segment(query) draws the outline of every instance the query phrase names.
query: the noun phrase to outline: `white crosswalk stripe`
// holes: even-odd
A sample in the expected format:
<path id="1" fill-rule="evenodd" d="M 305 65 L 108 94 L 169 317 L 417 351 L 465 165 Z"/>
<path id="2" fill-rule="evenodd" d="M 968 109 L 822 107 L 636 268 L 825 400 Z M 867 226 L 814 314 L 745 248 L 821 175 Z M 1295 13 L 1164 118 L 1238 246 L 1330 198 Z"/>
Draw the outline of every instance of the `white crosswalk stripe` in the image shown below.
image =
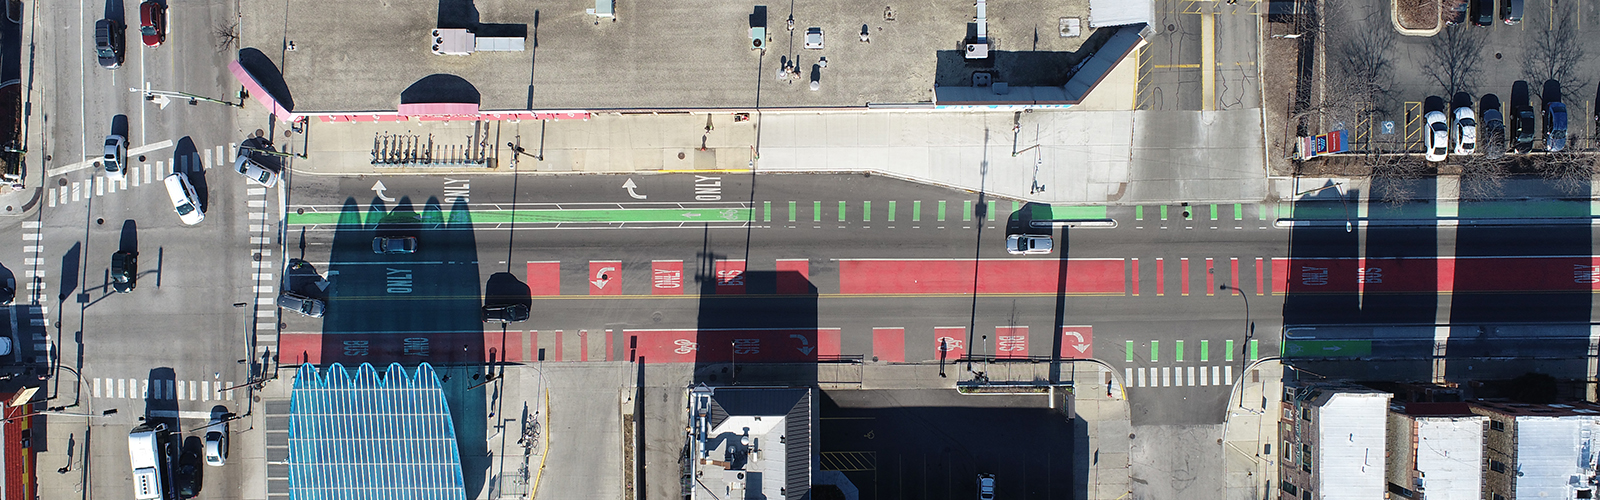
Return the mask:
<path id="1" fill-rule="evenodd" d="M 1192 366 L 1130 367 L 1124 369 L 1124 379 L 1130 388 L 1179 387 L 1230 386 L 1234 383 L 1232 365 Z"/>
<path id="2" fill-rule="evenodd" d="M 210 401 L 214 399 L 233 400 L 235 382 L 218 380 L 176 380 L 165 379 L 152 381 L 148 379 L 126 378 L 94 378 L 91 382 L 93 398 L 197 401 Z"/>

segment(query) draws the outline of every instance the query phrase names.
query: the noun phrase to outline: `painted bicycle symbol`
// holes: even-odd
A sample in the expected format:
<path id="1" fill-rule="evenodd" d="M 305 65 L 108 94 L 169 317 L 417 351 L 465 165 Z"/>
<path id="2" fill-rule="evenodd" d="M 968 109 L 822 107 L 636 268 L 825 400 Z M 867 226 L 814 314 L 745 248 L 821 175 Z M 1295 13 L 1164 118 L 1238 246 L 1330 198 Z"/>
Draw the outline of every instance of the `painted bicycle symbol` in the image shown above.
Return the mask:
<path id="1" fill-rule="evenodd" d="M 688 354 L 697 350 L 697 343 L 687 339 L 678 339 L 674 341 L 678 347 L 673 350 L 677 354 Z"/>

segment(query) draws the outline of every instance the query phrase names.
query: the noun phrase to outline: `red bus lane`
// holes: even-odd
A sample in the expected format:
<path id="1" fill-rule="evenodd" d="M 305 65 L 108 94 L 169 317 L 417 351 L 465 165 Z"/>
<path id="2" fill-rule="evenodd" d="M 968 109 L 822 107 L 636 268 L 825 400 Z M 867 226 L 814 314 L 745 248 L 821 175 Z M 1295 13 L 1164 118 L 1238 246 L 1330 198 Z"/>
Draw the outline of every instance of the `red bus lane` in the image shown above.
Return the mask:
<path id="1" fill-rule="evenodd" d="M 838 356 L 840 330 L 836 328 L 821 329 L 754 329 L 702 330 L 686 329 L 624 330 L 628 347 L 627 360 L 648 363 L 722 363 L 729 362 L 774 363 L 815 362 L 819 356 Z"/>
<path id="2" fill-rule="evenodd" d="M 280 359 L 284 362 L 322 364 L 337 362 L 348 364 L 366 362 L 378 365 L 396 362 L 409 365 L 424 361 L 435 364 L 462 364 L 494 362 L 522 362 L 523 358 L 522 332 L 513 330 L 505 332 L 457 333 L 389 333 L 325 335 L 317 333 L 285 333 L 279 338 Z"/>
<path id="3" fill-rule="evenodd" d="M 962 294 L 1011 293 L 1050 294 L 1062 291 L 1061 259 L 984 259 L 976 262 L 966 259 L 842 259 L 839 266 L 841 294 Z M 1126 289 L 1125 260 L 1113 259 L 1066 259 L 1065 294 L 1123 295 Z"/>
<path id="4" fill-rule="evenodd" d="M 1272 258 L 1274 295 L 1309 293 L 1360 294 L 1373 293 L 1543 292 L 1589 290 L 1600 290 L 1600 257 L 1573 257 L 1375 258 Z"/>

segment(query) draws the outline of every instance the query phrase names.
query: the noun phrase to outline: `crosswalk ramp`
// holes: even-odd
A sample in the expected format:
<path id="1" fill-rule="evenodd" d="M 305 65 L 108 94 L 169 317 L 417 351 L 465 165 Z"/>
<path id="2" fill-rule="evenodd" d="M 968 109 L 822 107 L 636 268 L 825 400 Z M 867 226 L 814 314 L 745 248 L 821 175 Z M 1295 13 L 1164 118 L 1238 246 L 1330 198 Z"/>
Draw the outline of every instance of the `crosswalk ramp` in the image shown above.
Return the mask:
<path id="1" fill-rule="evenodd" d="M 94 398 L 193 401 L 234 401 L 237 383 L 231 381 L 215 380 L 188 380 L 133 378 L 93 378 L 92 383 L 92 393 Z"/>
<path id="2" fill-rule="evenodd" d="M 1124 368 L 1125 385 L 1130 388 L 1185 387 L 1206 386 L 1229 386 L 1233 384 L 1234 369 L 1233 365 L 1220 365 L 1200 366 L 1184 366 L 1138 367 Z"/>

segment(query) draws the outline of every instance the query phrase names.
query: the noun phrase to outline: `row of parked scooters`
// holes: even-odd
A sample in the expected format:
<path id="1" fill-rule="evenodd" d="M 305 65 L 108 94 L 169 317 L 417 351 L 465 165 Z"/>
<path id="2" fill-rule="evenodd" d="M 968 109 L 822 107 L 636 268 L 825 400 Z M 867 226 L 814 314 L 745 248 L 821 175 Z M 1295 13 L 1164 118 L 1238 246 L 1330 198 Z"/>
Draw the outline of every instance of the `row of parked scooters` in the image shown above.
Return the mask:
<path id="1" fill-rule="evenodd" d="M 1546 81 L 1541 97 L 1542 105 L 1536 110 L 1530 103 L 1530 94 L 1527 82 L 1517 81 L 1512 87 L 1509 120 L 1502 113 L 1502 104 L 1495 94 L 1485 94 L 1478 100 L 1476 112 L 1471 96 L 1463 92 L 1456 94 L 1447 107 L 1443 97 L 1431 96 L 1424 103 L 1426 161 L 1442 162 L 1450 155 L 1466 155 L 1483 154 L 1493 158 L 1508 153 L 1528 153 L 1534 150 L 1535 141 L 1542 139 L 1544 152 L 1561 152 L 1568 148 L 1568 109 L 1562 100 L 1559 83 L 1554 80 Z"/>

